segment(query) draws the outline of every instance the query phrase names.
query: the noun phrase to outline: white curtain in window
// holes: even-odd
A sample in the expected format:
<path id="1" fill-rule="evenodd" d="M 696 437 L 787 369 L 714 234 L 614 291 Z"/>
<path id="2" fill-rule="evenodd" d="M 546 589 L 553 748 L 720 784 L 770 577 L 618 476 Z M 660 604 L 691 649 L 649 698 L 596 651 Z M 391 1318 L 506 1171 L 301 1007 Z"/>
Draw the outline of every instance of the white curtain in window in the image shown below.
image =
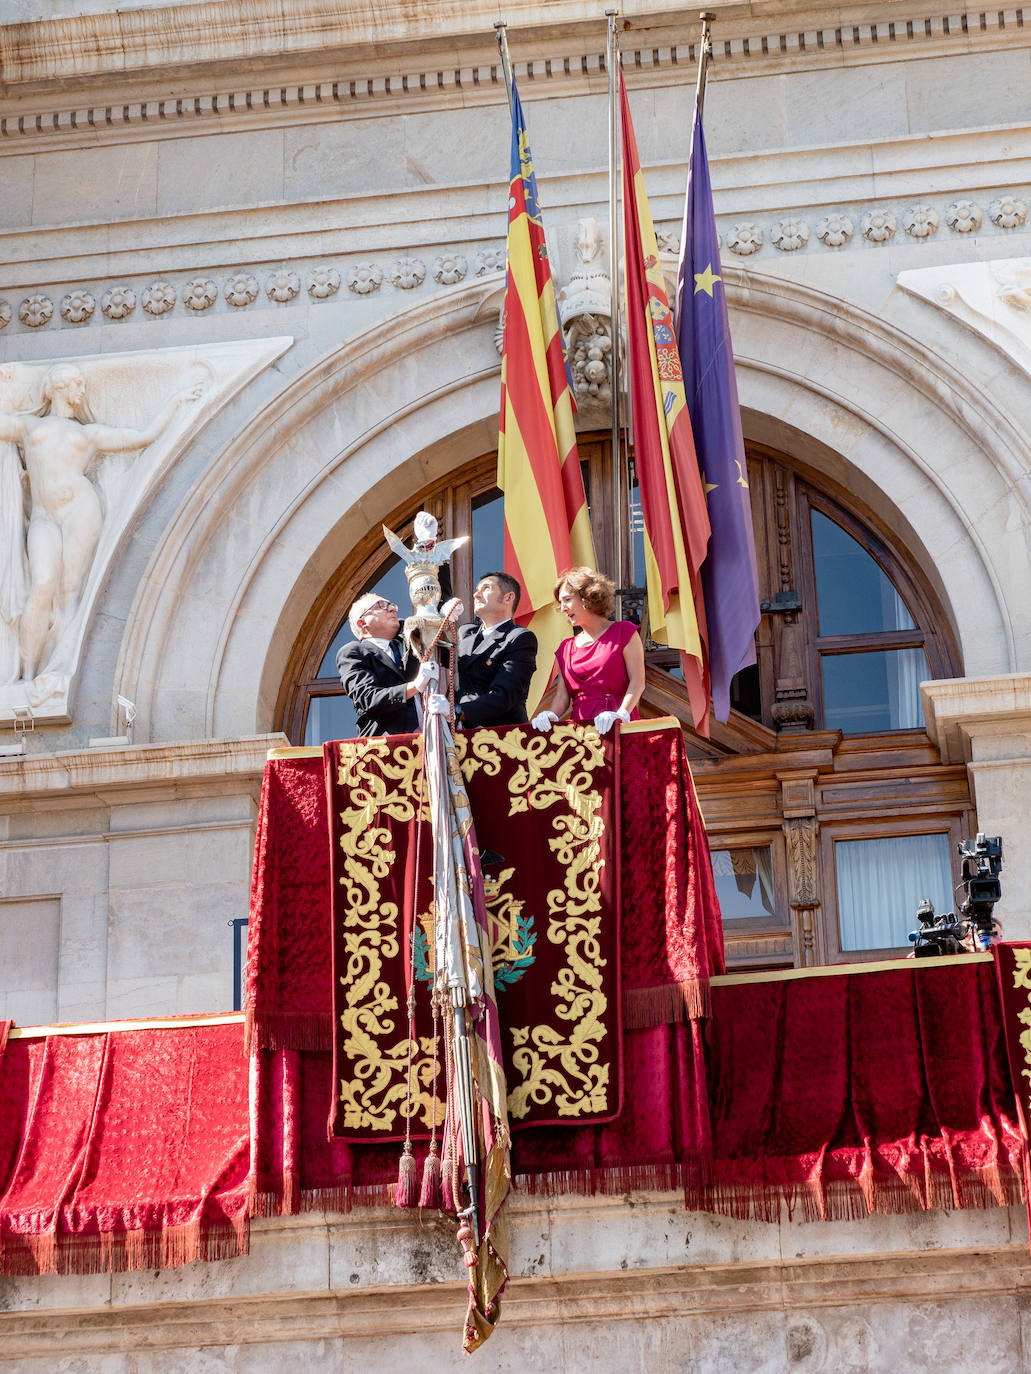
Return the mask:
<path id="1" fill-rule="evenodd" d="M 887 653 L 887 682 L 890 716 L 893 729 L 918 729 L 924 725 L 919 688 L 921 682 L 929 677 L 924 649 L 914 647 Z"/>
<path id="2" fill-rule="evenodd" d="M 925 898 L 931 899 L 938 913 L 954 909 L 948 834 L 938 834 L 887 837 L 877 840 L 837 841 L 834 848 L 841 948 L 848 951 L 909 947 L 908 933 L 917 928 L 916 906 Z"/>

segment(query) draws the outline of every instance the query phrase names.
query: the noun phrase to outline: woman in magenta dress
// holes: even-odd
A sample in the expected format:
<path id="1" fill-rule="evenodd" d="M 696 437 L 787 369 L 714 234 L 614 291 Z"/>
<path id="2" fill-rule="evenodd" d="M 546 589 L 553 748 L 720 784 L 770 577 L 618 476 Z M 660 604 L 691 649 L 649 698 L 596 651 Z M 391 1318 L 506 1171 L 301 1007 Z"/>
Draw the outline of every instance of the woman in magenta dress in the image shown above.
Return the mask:
<path id="1" fill-rule="evenodd" d="M 575 721 L 592 721 L 600 733 L 606 733 L 618 719 L 624 722 L 639 718 L 637 705 L 644 688 L 645 671 L 644 648 L 637 626 L 627 621 L 610 622 L 609 616 L 614 606 L 614 584 L 606 576 L 582 566 L 565 572 L 554 587 L 555 606 L 574 626 L 574 637 L 563 642 L 555 654 L 560 678 L 552 708 L 537 715 L 532 723 L 537 730 L 549 730 L 555 721 L 567 715 Z"/>

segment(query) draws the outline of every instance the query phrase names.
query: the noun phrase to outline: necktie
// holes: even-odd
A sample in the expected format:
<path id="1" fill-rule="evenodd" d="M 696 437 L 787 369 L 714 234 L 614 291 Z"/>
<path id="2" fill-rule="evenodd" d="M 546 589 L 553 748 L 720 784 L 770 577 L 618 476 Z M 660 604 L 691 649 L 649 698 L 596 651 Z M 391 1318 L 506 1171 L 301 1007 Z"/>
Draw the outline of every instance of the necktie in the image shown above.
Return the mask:
<path id="1" fill-rule="evenodd" d="M 400 647 L 397 641 L 393 640 L 390 645 L 391 652 L 396 666 L 400 672 L 402 670 L 403 664 Z"/>

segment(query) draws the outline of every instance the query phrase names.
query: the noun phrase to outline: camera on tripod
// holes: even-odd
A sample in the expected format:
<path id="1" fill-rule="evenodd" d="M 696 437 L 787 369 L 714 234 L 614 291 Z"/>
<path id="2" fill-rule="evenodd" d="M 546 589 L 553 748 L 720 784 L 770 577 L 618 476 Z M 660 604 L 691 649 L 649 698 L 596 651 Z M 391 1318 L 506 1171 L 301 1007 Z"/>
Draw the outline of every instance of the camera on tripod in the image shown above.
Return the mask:
<path id="1" fill-rule="evenodd" d="M 1003 838 L 978 832 L 975 838 L 960 841 L 957 847 L 962 861 L 961 870 L 964 895 L 958 914 L 950 912 L 936 915 L 932 903 L 926 898 L 918 906 L 917 913 L 920 929 L 909 934 L 915 958 L 986 951 L 998 932 L 993 909 L 1002 896 L 1000 875 L 1003 863 Z"/>

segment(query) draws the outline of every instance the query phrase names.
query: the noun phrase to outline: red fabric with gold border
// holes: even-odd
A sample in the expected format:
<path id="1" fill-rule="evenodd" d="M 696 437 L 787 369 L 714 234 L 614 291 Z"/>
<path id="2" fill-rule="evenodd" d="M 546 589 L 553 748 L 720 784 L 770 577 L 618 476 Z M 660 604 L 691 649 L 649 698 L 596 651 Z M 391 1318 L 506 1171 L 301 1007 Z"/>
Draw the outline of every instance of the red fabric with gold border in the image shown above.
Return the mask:
<path id="1" fill-rule="evenodd" d="M 458 733 L 454 745 L 474 822 L 483 867 L 493 950 L 493 979 L 500 1015 L 511 1127 L 611 1120 L 620 1108 L 619 888 L 617 778 L 618 736 L 602 740 L 594 729 L 563 723 L 544 735 L 520 725 Z M 333 983 L 336 1021 L 334 1134 L 356 1141 L 404 1138 L 411 1044 L 405 1010 L 409 973 L 415 978 L 416 1038 L 409 1075 L 414 1134 L 427 1133 L 442 1113 L 443 1046 L 438 1040 L 436 1074 L 429 991 L 433 954 L 433 850 L 421 765 L 420 736 L 339 741 L 325 746 L 334 902 Z"/>

